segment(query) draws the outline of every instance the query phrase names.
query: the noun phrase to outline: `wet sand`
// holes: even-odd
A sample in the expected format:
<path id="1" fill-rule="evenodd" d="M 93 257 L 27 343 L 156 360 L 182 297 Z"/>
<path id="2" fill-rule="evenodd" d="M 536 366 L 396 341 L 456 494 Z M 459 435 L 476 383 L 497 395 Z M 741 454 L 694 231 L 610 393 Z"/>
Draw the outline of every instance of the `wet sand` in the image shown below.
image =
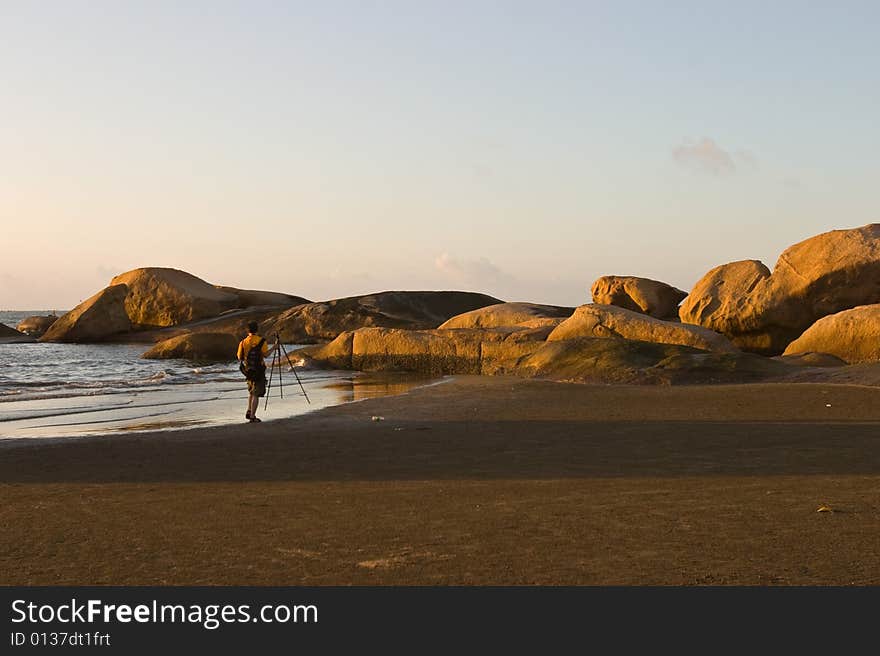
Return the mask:
<path id="1" fill-rule="evenodd" d="M 392 397 L 374 398 L 287 420 L 182 431 L 39 442 L 6 442 L 0 451 L 0 584 L 242 584 L 273 585 L 447 584 L 878 585 L 880 576 L 880 389 L 850 385 L 794 384 L 682 387 L 605 387 L 499 378 L 456 377 L 453 381 Z"/>

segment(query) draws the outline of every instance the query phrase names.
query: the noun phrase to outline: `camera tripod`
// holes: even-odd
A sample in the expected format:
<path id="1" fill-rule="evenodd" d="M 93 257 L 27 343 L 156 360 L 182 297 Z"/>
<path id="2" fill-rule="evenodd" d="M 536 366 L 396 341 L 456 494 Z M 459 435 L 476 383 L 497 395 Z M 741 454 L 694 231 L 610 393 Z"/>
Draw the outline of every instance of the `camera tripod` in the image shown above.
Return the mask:
<path id="1" fill-rule="evenodd" d="M 280 340 L 279 334 L 276 331 L 274 345 L 275 349 L 272 359 L 266 393 L 266 398 L 264 410 L 268 407 L 269 393 L 271 389 L 276 363 L 278 367 L 278 380 L 280 393 L 280 397 L 283 398 L 283 381 L 281 367 L 281 354 L 283 353 L 284 357 L 291 371 L 293 371 L 295 378 L 301 389 L 303 395 L 310 405 L 310 401 L 302 383 L 298 376 L 295 366 L 291 362 L 287 352 Z"/>

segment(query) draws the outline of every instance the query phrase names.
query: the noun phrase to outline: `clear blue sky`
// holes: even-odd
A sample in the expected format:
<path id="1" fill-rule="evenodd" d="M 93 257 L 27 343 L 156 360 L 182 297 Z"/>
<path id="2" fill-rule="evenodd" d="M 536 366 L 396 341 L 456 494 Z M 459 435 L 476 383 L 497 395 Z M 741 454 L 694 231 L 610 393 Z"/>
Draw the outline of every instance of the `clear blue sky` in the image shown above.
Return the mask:
<path id="1" fill-rule="evenodd" d="M 138 266 L 173 266 L 220 284 L 283 291 L 320 299 L 391 289 L 469 289 L 517 300 L 575 305 L 589 301 L 589 284 L 601 274 L 641 275 L 689 289 L 707 269 L 727 261 L 756 257 L 771 266 L 782 249 L 812 234 L 879 221 L 880 4 L 873 2 L 368 2 L 0 2 L 0 217 L 4 225 L 0 278 L 0 308 L 69 308 L 106 285 L 112 275 Z"/>

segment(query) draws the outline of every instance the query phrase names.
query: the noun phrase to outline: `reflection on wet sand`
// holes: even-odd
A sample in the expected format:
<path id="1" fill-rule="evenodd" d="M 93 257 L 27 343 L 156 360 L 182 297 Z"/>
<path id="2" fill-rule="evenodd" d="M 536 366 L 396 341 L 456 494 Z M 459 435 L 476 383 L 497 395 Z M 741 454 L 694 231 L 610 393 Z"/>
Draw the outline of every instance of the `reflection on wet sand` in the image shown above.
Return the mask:
<path id="1" fill-rule="evenodd" d="M 193 427 L 209 423 L 208 421 L 195 419 L 191 420 L 183 420 L 178 419 L 174 420 L 146 422 L 127 424 L 110 430 L 117 432 L 133 432 L 144 431 L 167 430 Z"/>
<path id="2" fill-rule="evenodd" d="M 81 398 L 74 407 L 64 398 L 26 401 L 20 404 L 6 403 L 0 416 L 0 444 L 7 438 L 54 438 L 58 437 L 177 430 L 201 426 L 245 423 L 244 410 L 248 394 L 240 382 L 224 380 L 202 385 L 180 385 L 131 393 L 131 397 L 121 403 L 119 395 L 107 394 L 96 396 L 88 406 Z M 260 403 L 259 412 L 263 421 L 283 419 L 334 405 L 384 396 L 404 394 L 416 387 L 438 383 L 442 378 L 404 373 L 366 373 L 312 370 L 299 373 L 309 398 L 308 402 L 293 376 L 275 374 L 272 386 Z"/>
<path id="3" fill-rule="evenodd" d="M 392 396 L 406 393 L 415 388 L 439 382 L 443 378 L 407 373 L 364 373 L 351 378 L 327 384 L 324 389 L 332 390 L 340 395 L 338 403 L 344 403 L 385 396 Z"/>

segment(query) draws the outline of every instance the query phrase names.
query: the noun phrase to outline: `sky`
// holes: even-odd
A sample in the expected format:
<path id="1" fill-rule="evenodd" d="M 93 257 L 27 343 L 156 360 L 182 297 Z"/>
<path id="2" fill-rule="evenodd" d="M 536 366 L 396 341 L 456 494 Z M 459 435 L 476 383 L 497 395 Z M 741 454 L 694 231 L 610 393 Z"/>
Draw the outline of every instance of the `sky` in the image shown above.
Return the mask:
<path id="1" fill-rule="evenodd" d="M 633 275 L 662 280 L 688 291 L 709 268 L 734 260 L 759 259 L 772 266 L 784 248 L 818 233 L 878 222 L 880 71 L 880 2 L 665 2 L 514 0 L 240 2 L 0 1 L 0 244 L 0 309 L 68 309 L 105 287 L 114 275 L 141 266 L 175 267 L 219 285 L 280 291 L 319 300 L 387 290 L 456 289 L 488 293 L 504 300 L 574 305 L 590 302 L 589 286 L 600 275 Z"/>

